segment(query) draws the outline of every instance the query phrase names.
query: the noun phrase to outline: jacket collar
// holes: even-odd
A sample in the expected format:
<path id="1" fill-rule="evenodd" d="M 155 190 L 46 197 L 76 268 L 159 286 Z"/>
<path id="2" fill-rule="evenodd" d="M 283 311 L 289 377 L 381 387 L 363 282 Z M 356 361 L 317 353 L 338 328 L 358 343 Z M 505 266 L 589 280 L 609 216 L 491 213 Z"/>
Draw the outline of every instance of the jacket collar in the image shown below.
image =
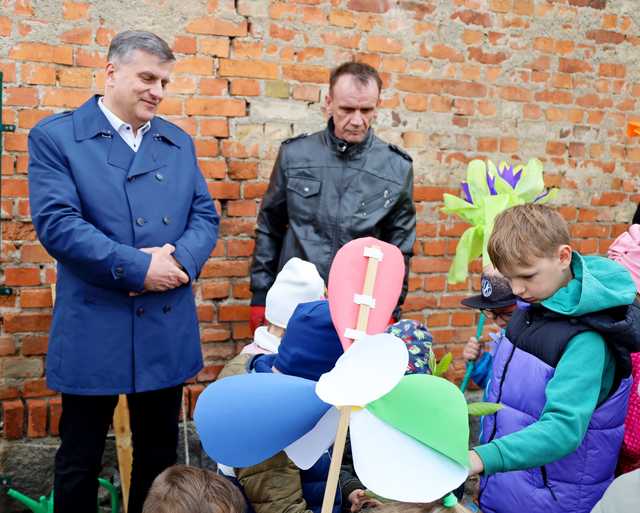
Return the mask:
<path id="1" fill-rule="evenodd" d="M 98 135 L 103 135 L 108 137 L 114 135 L 114 129 L 98 106 L 99 95 L 95 95 L 73 112 L 74 135 L 77 142 L 92 138 Z M 176 131 L 171 129 L 169 125 L 163 122 L 155 116 L 151 121 L 149 134 L 156 139 L 162 138 L 173 145 L 179 147 Z"/>
<path id="2" fill-rule="evenodd" d="M 328 144 L 337 155 L 342 158 L 354 158 L 370 147 L 373 141 L 373 131 L 370 127 L 365 138 L 362 142 L 356 143 L 349 143 L 335 136 L 335 126 L 332 117 L 330 117 L 325 130 L 325 134 Z"/>

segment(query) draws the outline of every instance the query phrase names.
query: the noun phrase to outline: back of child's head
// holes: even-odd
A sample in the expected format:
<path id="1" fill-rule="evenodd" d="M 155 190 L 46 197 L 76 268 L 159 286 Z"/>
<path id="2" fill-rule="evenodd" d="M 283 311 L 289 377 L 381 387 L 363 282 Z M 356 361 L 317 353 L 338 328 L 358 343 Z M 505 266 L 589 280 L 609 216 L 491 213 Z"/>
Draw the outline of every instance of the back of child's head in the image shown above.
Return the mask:
<path id="1" fill-rule="evenodd" d="M 517 267 L 531 265 L 536 258 L 547 258 L 555 256 L 559 247 L 570 244 L 570 237 L 567 223 L 557 211 L 547 206 L 534 203 L 529 203 L 512 207 L 504 211 L 496 217 L 494 227 L 488 243 L 488 253 L 493 264 L 501 273 L 505 274 Z"/>
<path id="2" fill-rule="evenodd" d="M 276 326 L 286 329 L 290 318 L 298 304 L 317 300 L 323 298 L 325 288 L 324 283 L 314 264 L 295 257 L 287 261 L 277 276 L 273 284 L 267 293 L 265 303 L 265 319 Z"/>
<path id="3" fill-rule="evenodd" d="M 624 266 L 630 273 L 636 285 L 636 290 L 640 293 L 640 224 L 633 224 L 612 243 L 608 250 L 608 257 Z"/>
<path id="4" fill-rule="evenodd" d="M 399 338 L 405 343 L 409 355 L 409 359 L 405 375 L 414 374 L 432 374 L 432 370 L 429 366 L 433 340 L 431 333 L 425 325 L 417 321 L 409 319 L 403 319 L 387 327 L 386 332 L 391 334 Z"/>
<path id="5" fill-rule="evenodd" d="M 291 317 L 289 324 L 281 342 L 273 364 L 274 368 L 281 373 L 317 381 L 321 375 L 333 369 L 337 360 L 344 352 L 331 318 L 328 301 L 320 300 L 298 305 Z"/>
<path id="6" fill-rule="evenodd" d="M 213 471 L 182 465 L 175 465 L 168 468 L 156 477 L 150 489 L 143 507 L 143 513 L 245 513 L 245 501 L 238 488 L 225 478 L 217 475 Z"/>

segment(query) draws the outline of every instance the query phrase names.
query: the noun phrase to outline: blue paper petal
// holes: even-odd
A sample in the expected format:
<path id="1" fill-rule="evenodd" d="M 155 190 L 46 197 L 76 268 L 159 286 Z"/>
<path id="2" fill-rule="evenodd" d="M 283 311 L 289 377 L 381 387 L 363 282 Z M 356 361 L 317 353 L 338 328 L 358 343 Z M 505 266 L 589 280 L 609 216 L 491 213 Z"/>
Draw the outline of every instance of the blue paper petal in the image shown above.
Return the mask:
<path id="1" fill-rule="evenodd" d="M 316 382 L 292 376 L 278 374 L 256 373 L 225 378 L 208 386 L 199 397 L 194 412 L 194 422 L 205 452 L 215 461 L 233 467 L 246 467 L 262 462 L 282 450 L 312 429 L 331 406 L 321 401 L 315 393 Z"/>

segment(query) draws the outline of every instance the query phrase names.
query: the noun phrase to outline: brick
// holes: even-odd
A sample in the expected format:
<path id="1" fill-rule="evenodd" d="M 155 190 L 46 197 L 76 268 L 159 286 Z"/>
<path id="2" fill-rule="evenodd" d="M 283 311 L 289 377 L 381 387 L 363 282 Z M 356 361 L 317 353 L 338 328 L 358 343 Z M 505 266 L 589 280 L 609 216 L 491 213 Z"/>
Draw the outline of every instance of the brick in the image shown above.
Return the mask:
<path id="1" fill-rule="evenodd" d="M 23 402 L 20 400 L 14 400 L 12 401 L 5 401 L 1 403 L 3 416 L 3 434 L 6 439 L 11 440 L 22 438 L 24 431 L 24 420 L 25 410 Z"/>
<path id="2" fill-rule="evenodd" d="M 63 68 L 58 71 L 58 79 L 61 86 L 70 87 L 90 88 L 93 81 L 93 71 L 89 68 Z"/>
<path id="3" fill-rule="evenodd" d="M 387 12 L 390 8 L 391 4 L 390 0 L 348 0 L 347 7 L 351 10 L 362 12 L 379 13 L 379 14 Z"/>
<path id="4" fill-rule="evenodd" d="M 216 277 L 234 277 L 232 276 L 241 277 L 247 276 L 249 265 L 249 261 L 229 260 L 209 260 L 205 265 L 201 273 L 201 278 Z"/>
<path id="5" fill-rule="evenodd" d="M 562 58 L 560 58 L 558 68 L 560 72 L 567 73 L 587 73 L 593 71 L 592 66 L 585 60 Z"/>
<path id="6" fill-rule="evenodd" d="M 77 89 L 56 88 L 54 89 L 45 89 L 42 101 L 42 105 L 52 107 L 77 108 L 88 100 L 91 95 L 91 92 Z"/>
<path id="7" fill-rule="evenodd" d="M 0 357 L 5 356 L 10 356 L 14 355 L 16 351 L 16 347 L 15 342 L 13 338 L 8 336 L 0 336 Z"/>
<path id="8" fill-rule="evenodd" d="M 12 23 L 10 18 L 5 16 L 0 16 L 0 37 L 7 37 L 11 35 L 12 27 Z"/>
<path id="9" fill-rule="evenodd" d="M 274 79 L 278 78 L 278 66 L 276 63 L 263 61 L 242 61 L 227 59 L 221 59 L 219 65 L 219 72 L 220 76 L 227 76 L 253 78 Z"/>
<path id="10" fill-rule="evenodd" d="M 288 82 L 284 81 L 268 81 L 265 85 L 265 95 L 269 97 L 279 98 L 283 98 L 285 99 L 289 98 L 289 86 Z"/>
<path id="11" fill-rule="evenodd" d="M 232 44 L 233 54 L 234 58 L 260 59 L 263 53 L 263 46 L 262 42 L 258 41 L 245 41 L 234 39 Z"/>
<path id="12" fill-rule="evenodd" d="M 17 60 L 31 61 L 62 64 L 73 65 L 73 49 L 68 46 L 58 46 L 40 43 L 23 42 L 12 46 L 9 52 L 9 58 Z"/>
<path id="13" fill-rule="evenodd" d="M 15 314 L 11 313 L 4 316 L 4 328 L 6 333 L 17 333 L 40 332 L 45 332 L 49 330 L 51 319 L 51 314 Z"/>
<path id="14" fill-rule="evenodd" d="M 2 190 L 3 196 L 8 197 L 28 197 L 28 181 L 22 178 L 14 179 L 7 179 L 5 178 L 2 182 L 3 189 Z"/>
<path id="15" fill-rule="evenodd" d="M 228 241 L 228 256 L 233 257 L 252 257 L 255 246 L 255 242 L 253 239 L 245 240 L 237 239 Z M 231 203 L 242 203 L 242 205 L 238 205 L 238 208 L 250 210 L 252 205 L 254 211 L 256 207 L 256 203 L 252 201 L 248 201 L 244 200 L 243 202 L 228 202 Z M 235 291 L 235 287 L 238 283 L 234 283 L 234 297 L 239 297 Z"/>
<path id="16" fill-rule="evenodd" d="M 300 84 L 293 87 L 292 97 L 296 100 L 301 100 L 311 102 L 320 102 L 320 89 L 319 87 L 306 84 Z"/>
<path id="17" fill-rule="evenodd" d="M 226 79 L 200 78 L 200 94 L 207 96 L 225 96 L 228 90 L 229 81 Z"/>
<path id="18" fill-rule="evenodd" d="M 440 93 L 442 90 L 442 85 L 440 81 L 429 79 L 409 76 L 407 75 L 403 75 L 397 78 L 396 88 L 402 91 L 417 93 Z"/>
<path id="19" fill-rule="evenodd" d="M 626 37 L 625 34 L 619 32 L 607 30 L 591 30 L 593 31 L 588 31 L 586 35 L 587 39 L 594 40 L 596 44 L 619 44 L 625 41 Z"/>
<path id="20" fill-rule="evenodd" d="M 88 12 L 90 8 L 90 3 L 81 3 L 77 2 L 65 1 L 63 4 L 63 13 L 64 19 L 69 20 L 73 20 L 86 19 L 88 16 Z"/>
<path id="21" fill-rule="evenodd" d="M 283 68 L 283 74 L 285 78 L 301 82 L 322 83 L 329 83 L 329 78 L 330 70 L 327 68 L 319 66 L 305 65 L 285 65 Z"/>
<path id="22" fill-rule="evenodd" d="M 236 199 L 240 197 L 240 184 L 233 182 L 213 182 L 208 184 L 208 188 L 211 195 L 214 199 Z"/>
<path id="23" fill-rule="evenodd" d="M 111 41 L 116 34 L 116 30 L 109 29 L 102 27 L 98 27 L 96 31 L 95 42 L 100 46 L 107 47 L 110 45 Z M 177 51 L 175 48 L 175 46 L 173 51 Z"/>
<path id="24" fill-rule="evenodd" d="M 16 82 L 16 64 L 12 62 L 0 62 L 0 70 L 3 74 L 3 80 L 4 84 Z"/>
<path id="25" fill-rule="evenodd" d="M 236 321 L 249 320 L 250 316 L 250 305 L 235 305 L 231 304 L 227 305 L 223 304 L 219 308 L 219 312 L 218 317 L 220 321 Z"/>
<path id="26" fill-rule="evenodd" d="M 536 101 L 541 102 L 559 104 L 569 104 L 573 103 L 573 96 L 570 92 L 555 90 L 556 91 L 549 90 L 545 90 L 540 92 L 536 93 L 534 97 Z"/>
<path id="27" fill-rule="evenodd" d="M 332 32 L 324 32 L 322 35 L 322 39 L 325 44 L 331 46 L 337 46 L 345 48 L 357 49 L 359 47 L 361 38 L 360 34 L 343 35 L 343 34 Z"/>
<path id="28" fill-rule="evenodd" d="M 591 204 L 594 206 L 616 206 L 620 204 L 625 201 L 626 195 L 620 192 L 604 192 L 599 195 L 592 198 Z"/>
<path id="29" fill-rule="evenodd" d="M 248 35 L 248 24 L 246 20 L 237 22 L 220 19 L 216 17 L 204 17 L 192 21 L 187 24 L 186 31 L 191 33 L 238 37 L 243 37 Z"/>
<path id="30" fill-rule="evenodd" d="M 172 48 L 174 53 L 191 54 L 195 54 L 197 51 L 197 41 L 195 37 L 185 36 L 175 36 L 174 41 Z"/>
<path id="31" fill-rule="evenodd" d="M 54 85 L 56 82 L 56 71 L 54 67 L 38 65 L 27 63 L 23 63 L 21 69 L 21 77 L 23 82 L 27 84 L 50 85 Z"/>
<path id="32" fill-rule="evenodd" d="M 27 152 L 27 134 L 21 133 L 9 133 L 4 133 L 3 138 L 4 148 L 6 151 L 10 151 Z"/>
<path id="33" fill-rule="evenodd" d="M 403 45 L 402 41 L 389 37 L 380 36 L 376 36 L 370 35 L 367 41 L 367 50 L 371 52 L 392 53 L 401 53 L 403 50 Z"/>
<path id="34" fill-rule="evenodd" d="M 186 101 L 186 114 L 191 115 L 220 116 L 231 117 L 246 116 L 246 105 L 244 100 L 236 99 L 203 99 L 193 98 Z"/>
<path id="35" fill-rule="evenodd" d="M 41 399 L 31 399 L 26 402 L 28 414 L 27 419 L 27 436 L 30 438 L 37 438 L 47 436 L 47 404 L 45 400 Z"/>
<path id="36" fill-rule="evenodd" d="M 80 27 L 67 31 L 60 35 L 60 40 L 65 43 L 73 44 L 86 45 L 90 44 L 92 41 L 92 31 L 91 27 Z"/>
<path id="37" fill-rule="evenodd" d="M 189 56 L 178 59 L 174 69 L 176 73 L 185 73 L 208 76 L 213 75 L 213 60 L 211 57 L 203 56 Z"/>
<path id="38" fill-rule="evenodd" d="M 500 88 L 500 97 L 505 100 L 519 102 L 527 102 L 531 101 L 532 96 L 531 91 L 527 90 L 527 89 L 514 86 L 506 86 Z"/>
<path id="39" fill-rule="evenodd" d="M 230 44 L 228 38 L 212 38 L 210 39 L 200 39 L 200 51 L 203 53 L 220 57 L 229 57 L 230 49 Z"/>
<path id="40" fill-rule="evenodd" d="M 200 121 L 200 134 L 204 136 L 217 137 L 229 137 L 228 122 L 226 119 L 204 119 Z"/>
<path id="41" fill-rule="evenodd" d="M 421 45 L 420 52 L 423 57 L 444 60 L 452 62 L 464 62 L 465 58 L 463 54 L 452 47 L 442 44 L 433 44 L 430 49 L 427 45 Z"/>
<path id="42" fill-rule="evenodd" d="M 336 26 L 347 28 L 352 28 L 355 26 L 355 22 L 353 13 L 347 10 L 332 10 L 329 14 L 329 24 Z"/>
<path id="43" fill-rule="evenodd" d="M 219 299 L 228 298 L 230 290 L 230 285 L 229 281 L 223 281 L 221 282 L 206 282 L 202 283 L 201 289 L 202 299 Z"/>
<path id="44" fill-rule="evenodd" d="M 9 286 L 21 286 L 40 285 L 40 269 L 7 267 L 4 270 L 5 284 Z"/>
<path id="45" fill-rule="evenodd" d="M 106 54 L 99 51 L 94 51 L 86 50 L 82 48 L 78 48 L 76 52 L 76 62 L 75 62 L 77 66 L 99 68 L 103 68 L 106 64 Z"/>
<path id="46" fill-rule="evenodd" d="M 463 23 L 469 25 L 477 25 L 485 27 L 489 27 L 492 25 L 491 18 L 488 13 L 483 13 L 471 10 L 463 10 L 455 12 L 451 15 L 451 19 L 454 20 L 459 19 Z"/>
<path id="47" fill-rule="evenodd" d="M 452 80 L 442 80 L 442 91 L 454 96 L 469 97 L 484 97 L 487 93 L 487 88 L 484 84 Z"/>
<path id="48" fill-rule="evenodd" d="M 235 282 L 232 288 L 232 294 L 234 298 L 239 299 L 250 299 L 252 296 L 248 282 L 243 283 L 239 283 Z M 254 335 L 251 332 L 249 335 L 250 336 Z"/>
<path id="49" fill-rule="evenodd" d="M 624 64 L 604 63 L 599 64 L 599 75 L 601 76 L 615 78 L 625 78 L 626 74 L 626 67 Z"/>
<path id="50" fill-rule="evenodd" d="M 20 292 L 20 304 L 22 308 L 33 308 L 52 307 L 52 291 L 47 287 L 46 289 L 22 289 Z M 38 285 L 39 283 L 39 277 L 38 279 Z"/>
<path id="51" fill-rule="evenodd" d="M 48 338 L 44 336 L 29 335 L 31 336 L 26 336 L 21 339 L 21 354 L 24 356 L 33 356 L 44 355 L 47 353 L 48 345 Z M 48 290 L 48 304 L 45 304 L 45 300 L 41 302 L 43 307 L 51 307 L 51 292 Z M 23 298 L 21 293 L 21 306 Z"/>
<path id="52" fill-rule="evenodd" d="M 479 62 L 486 65 L 495 65 L 500 64 L 510 57 L 504 52 L 491 53 L 485 52 L 480 48 L 472 47 L 468 49 L 469 58 Z"/>
<path id="53" fill-rule="evenodd" d="M 258 162 L 252 162 L 229 160 L 228 163 L 228 176 L 232 179 L 239 180 L 256 179 L 258 175 Z M 232 156 L 232 153 L 223 146 L 223 155 L 227 156 Z M 232 141 L 229 141 L 233 144 L 239 144 Z"/>
<path id="54" fill-rule="evenodd" d="M 268 183 L 264 182 L 260 182 L 254 183 L 248 182 L 243 184 L 243 196 L 245 199 L 262 198 L 268 187 Z"/>

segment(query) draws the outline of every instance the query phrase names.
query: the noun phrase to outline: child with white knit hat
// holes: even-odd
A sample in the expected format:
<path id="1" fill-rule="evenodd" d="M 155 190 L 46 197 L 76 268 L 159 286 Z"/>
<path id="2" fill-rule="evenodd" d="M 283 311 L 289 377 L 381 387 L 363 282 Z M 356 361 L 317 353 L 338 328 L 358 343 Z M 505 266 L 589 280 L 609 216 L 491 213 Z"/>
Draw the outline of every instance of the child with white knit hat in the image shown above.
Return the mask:
<path id="1" fill-rule="evenodd" d="M 278 274 L 273 284 L 266 294 L 265 315 L 268 324 L 257 328 L 254 334 L 254 342 L 243 348 L 242 353 L 247 354 L 262 354 L 276 353 L 282 337 L 292 314 L 299 304 L 314 301 L 324 297 L 325 285 L 314 264 L 295 257 L 287 262 Z"/>

